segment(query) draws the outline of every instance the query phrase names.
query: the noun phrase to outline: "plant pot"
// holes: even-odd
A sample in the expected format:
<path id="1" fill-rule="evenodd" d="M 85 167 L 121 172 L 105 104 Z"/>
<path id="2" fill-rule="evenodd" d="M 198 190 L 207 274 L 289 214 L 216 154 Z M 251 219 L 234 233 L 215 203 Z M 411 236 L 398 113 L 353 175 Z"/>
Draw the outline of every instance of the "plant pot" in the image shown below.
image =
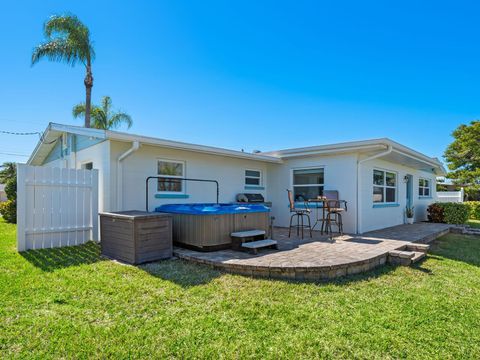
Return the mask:
<path id="1" fill-rule="evenodd" d="M 406 218 L 407 225 L 408 224 L 413 224 L 414 222 L 414 218 Z"/>

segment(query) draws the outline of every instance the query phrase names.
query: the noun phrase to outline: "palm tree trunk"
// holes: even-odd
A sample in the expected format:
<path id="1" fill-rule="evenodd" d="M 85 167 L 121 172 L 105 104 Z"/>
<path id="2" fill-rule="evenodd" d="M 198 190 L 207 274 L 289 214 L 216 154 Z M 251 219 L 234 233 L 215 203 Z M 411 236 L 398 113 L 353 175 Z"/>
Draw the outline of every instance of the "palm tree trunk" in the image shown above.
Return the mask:
<path id="1" fill-rule="evenodd" d="M 91 110 L 91 93 L 93 85 L 93 77 L 90 64 L 87 64 L 86 70 L 87 72 L 84 81 L 85 86 L 86 90 L 85 114 L 85 128 L 89 128 L 91 124 L 90 116 Z"/>

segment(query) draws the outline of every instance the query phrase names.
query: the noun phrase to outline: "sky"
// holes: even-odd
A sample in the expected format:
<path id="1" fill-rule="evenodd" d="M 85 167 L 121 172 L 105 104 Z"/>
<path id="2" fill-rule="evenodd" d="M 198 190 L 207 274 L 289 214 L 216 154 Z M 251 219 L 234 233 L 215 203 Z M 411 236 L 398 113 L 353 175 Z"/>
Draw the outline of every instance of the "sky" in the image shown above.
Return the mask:
<path id="1" fill-rule="evenodd" d="M 222 1 L 24 1 L 2 1 L 0 13 L 0 37 L 2 45 L 0 60 L 0 131 L 22 132 L 43 131 L 49 122 L 82 125 L 82 119 L 72 119 L 71 108 L 85 98 L 83 79 L 85 70 L 80 64 L 73 68 L 61 63 L 41 62 L 32 67 L 30 61 L 33 47 L 43 40 L 42 25 L 53 14 L 74 13 L 89 27 L 95 48 L 93 102 L 98 103 L 103 95 L 111 96 L 115 108 L 129 113 L 135 123 L 128 132 L 175 140 L 247 151 L 259 150 L 263 151 L 383 137 L 387 137 L 431 156 L 441 157 L 447 145 L 452 141 L 451 132 L 459 125 L 479 118 L 480 106 L 477 91 L 480 78 L 480 29 L 478 22 L 480 3 L 456 1 Z M 7 161 L 26 162 L 39 137 L 0 134 L 0 163 Z"/>

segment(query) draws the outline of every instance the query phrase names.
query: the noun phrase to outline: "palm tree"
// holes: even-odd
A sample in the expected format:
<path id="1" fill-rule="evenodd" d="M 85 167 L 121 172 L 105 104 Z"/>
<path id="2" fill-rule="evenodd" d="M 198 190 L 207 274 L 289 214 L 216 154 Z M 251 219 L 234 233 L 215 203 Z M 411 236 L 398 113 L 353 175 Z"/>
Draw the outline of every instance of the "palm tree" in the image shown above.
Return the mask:
<path id="1" fill-rule="evenodd" d="M 108 96 L 103 96 L 101 102 L 101 106 L 97 106 L 93 105 L 91 110 L 92 120 L 92 127 L 98 129 L 109 130 L 118 128 L 122 123 L 126 124 L 129 129 L 131 127 L 133 122 L 131 116 L 124 112 L 112 112 L 112 99 Z M 73 107 L 72 113 L 74 118 L 76 118 L 84 115 L 86 111 L 86 107 L 85 103 L 81 103 Z"/>
<path id="2" fill-rule="evenodd" d="M 86 75 L 84 79 L 84 83 L 86 90 L 85 113 L 85 127 L 90 127 L 91 101 L 91 92 L 93 85 L 93 78 L 91 64 L 95 56 L 88 28 L 74 15 L 53 15 L 44 25 L 44 31 L 45 41 L 34 48 L 31 61 L 32 66 L 37 63 L 40 59 L 45 58 L 51 61 L 63 62 L 72 66 L 80 62 L 86 67 Z"/>

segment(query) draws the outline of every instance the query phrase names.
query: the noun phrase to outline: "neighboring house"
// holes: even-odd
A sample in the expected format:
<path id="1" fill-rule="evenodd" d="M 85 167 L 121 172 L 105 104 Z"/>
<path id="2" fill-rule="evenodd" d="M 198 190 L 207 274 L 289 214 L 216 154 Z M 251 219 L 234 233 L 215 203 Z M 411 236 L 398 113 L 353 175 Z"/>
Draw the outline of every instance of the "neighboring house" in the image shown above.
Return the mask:
<path id="1" fill-rule="evenodd" d="M 5 191 L 5 186 L 4 184 L 0 184 L 0 202 L 3 202 L 7 200 L 7 197 Z"/>
<path id="2" fill-rule="evenodd" d="M 344 230 L 350 233 L 360 233 L 405 223 L 405 206 L 415 206 L 415 221 L 426 220 L 426 208 L 436 197 L 435 181 L 437 176 L 445 176 L 445 170 L 439 161 L 385 138 L 379 139 L 292 149 L 263 153 L 251 153 L 135 135 L 124 133 L 56 124 L 51 123 L 28 161 L 30 165 L 70 168 L 99 169 L 99 211 L 111 211 L 133 209 L 145 210 L 145 179 L 152 175 L 183 177 L 218 180 L 220 187 L 220 202 L 234 202 L 238 193 L 260 193 L 271 203 L 276 226 L 288 226 L 290 216 L 286 189 L 292 189 L 296 198 L 315 198 L 325 190 L 338 190 L 341 198 L 348 201 L 348 211 L 344 217 Z M 215 187 L 207 183 L 186 183 L 161 180 L 150 182 L 149 210 L 166 203 L 215 202 Z M 312 221 L 316 214 L 313 210 Z"/>

